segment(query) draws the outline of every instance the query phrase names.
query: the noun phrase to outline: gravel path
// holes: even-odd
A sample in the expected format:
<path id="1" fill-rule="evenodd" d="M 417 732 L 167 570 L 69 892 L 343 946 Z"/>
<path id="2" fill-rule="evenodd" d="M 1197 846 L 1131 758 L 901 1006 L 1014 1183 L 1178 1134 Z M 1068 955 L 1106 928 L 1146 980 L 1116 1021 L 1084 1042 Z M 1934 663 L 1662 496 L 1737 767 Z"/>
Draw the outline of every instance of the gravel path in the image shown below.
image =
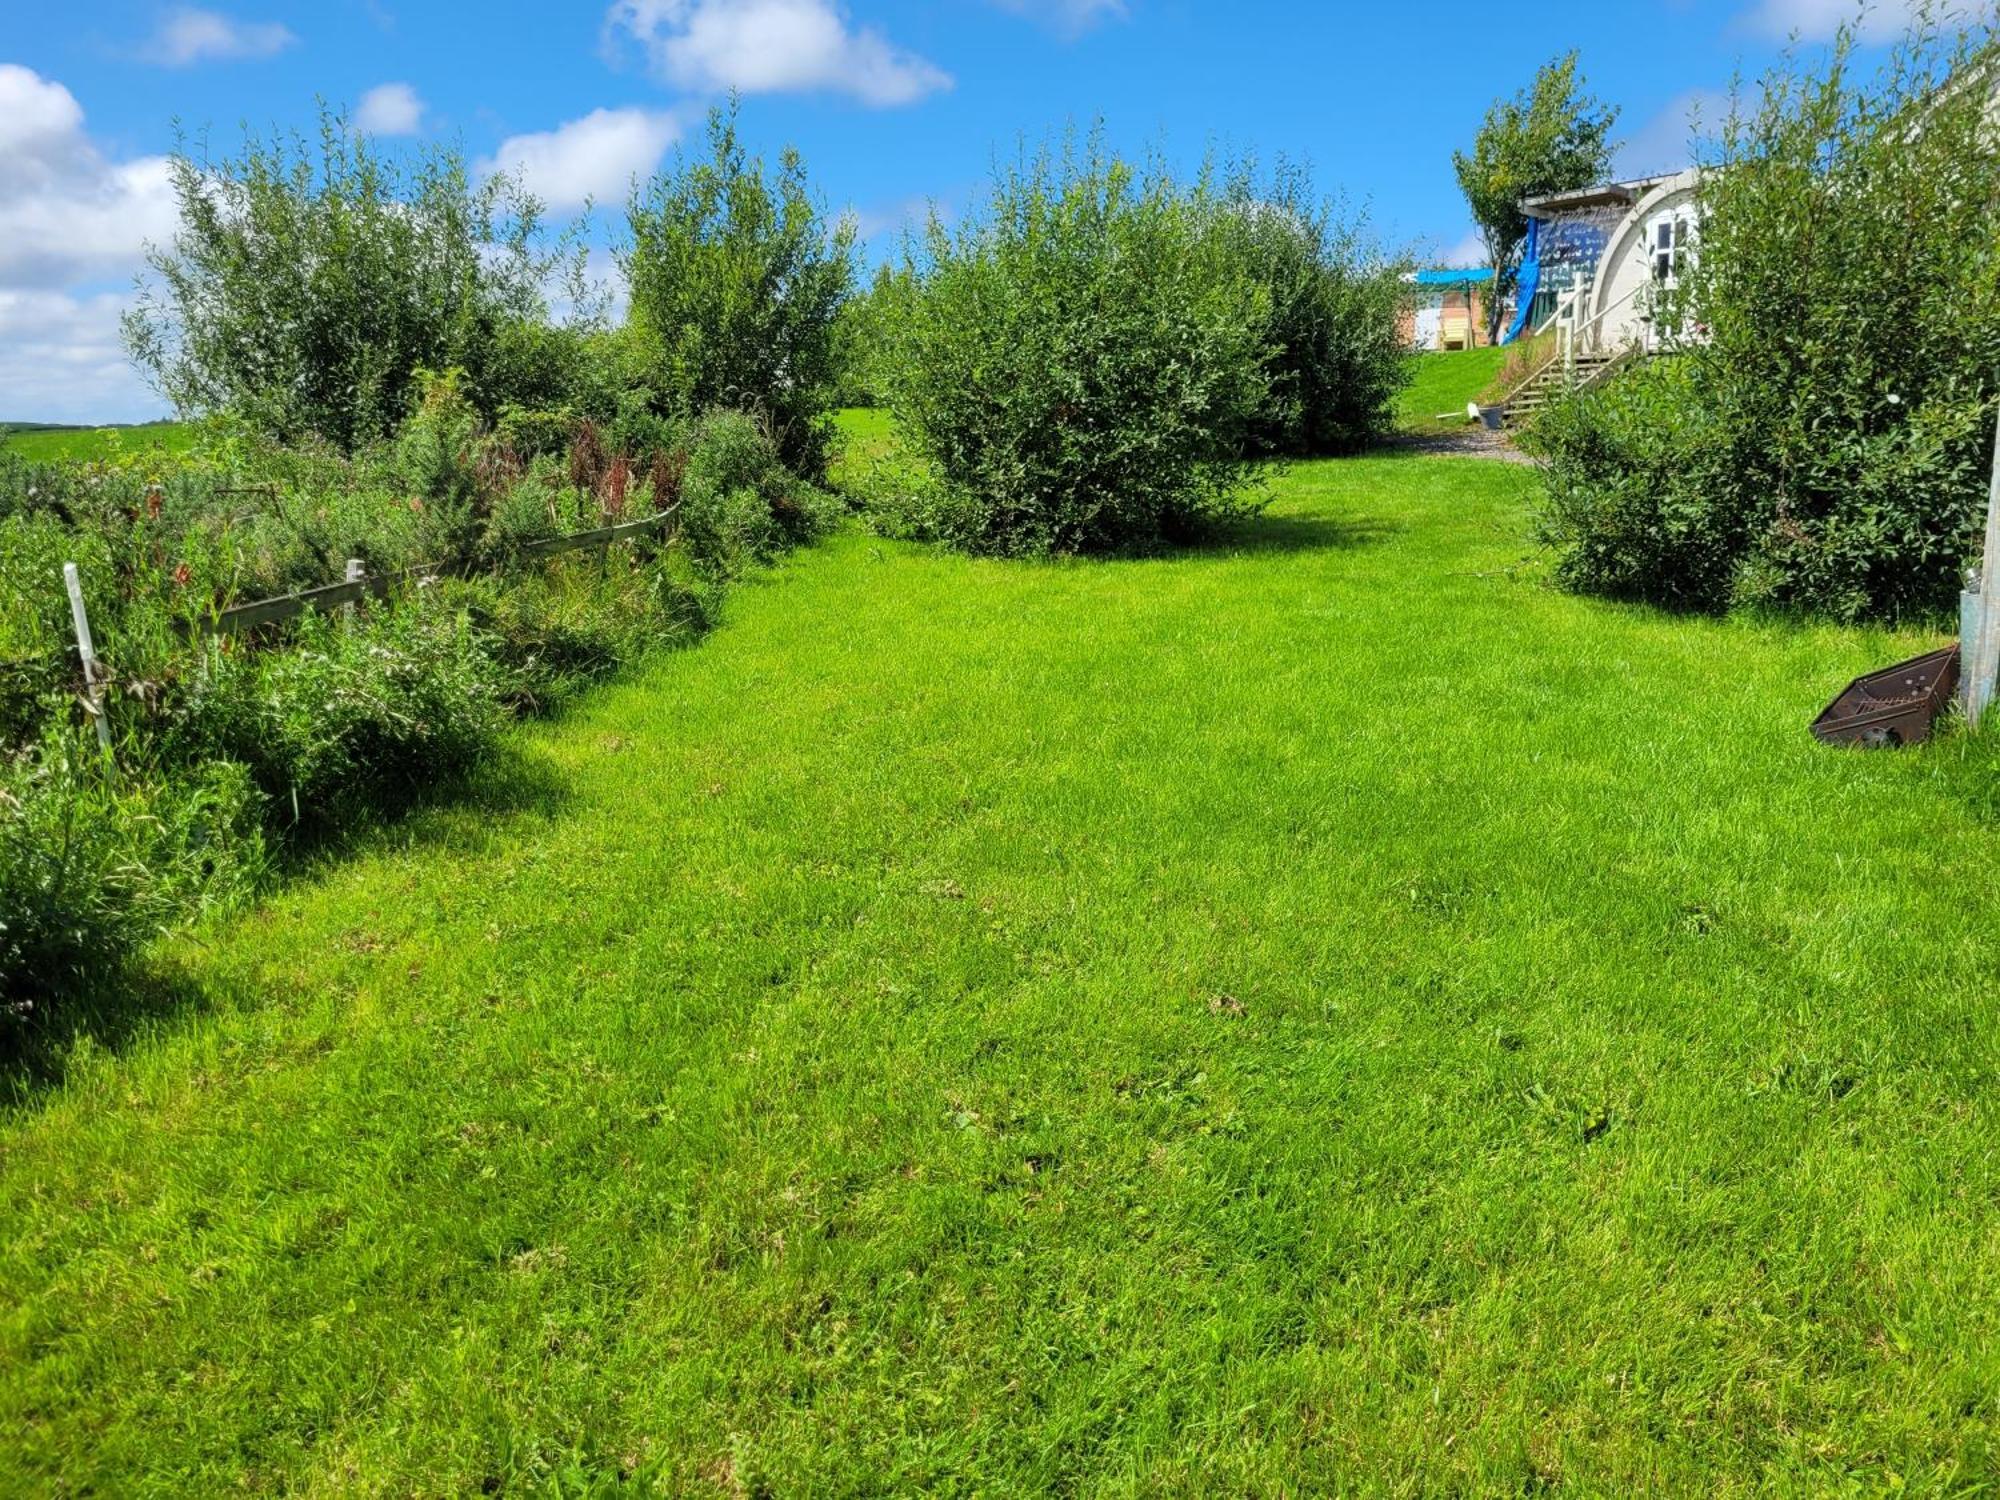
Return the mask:
<path id="1" fill-rule="evenodd" d="M 1403 450 L 1438 456 L 1472 457 L 1531 466 L 1539 462 L 1517 448 L 1502 434 L 1470 426 L 1460 431 L 1431 435 L 1408 435 L 1392 438 L 1384 446 L 1392 450 Z"/>

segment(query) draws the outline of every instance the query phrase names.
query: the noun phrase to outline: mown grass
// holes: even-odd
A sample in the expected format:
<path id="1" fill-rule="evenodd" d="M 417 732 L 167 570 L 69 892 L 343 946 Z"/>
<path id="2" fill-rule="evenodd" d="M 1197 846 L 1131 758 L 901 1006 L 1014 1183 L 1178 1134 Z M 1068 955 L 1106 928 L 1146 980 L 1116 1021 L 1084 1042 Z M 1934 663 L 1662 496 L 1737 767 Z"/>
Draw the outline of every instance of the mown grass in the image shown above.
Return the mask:
<path id="1" fill-rule="evenodd" d="M 853 481 L 873 466 L 904 461 L 897 438 L 894 416 L 884 408 L 849 408 L 837 414 L 839 440 L 831 476 L 836 485 Z"/>
<path id="2" fill-rule="evenodd" d="M 1499 371 L 1509 352 L 1501 347 L 1470 350 L 1423 353 L 1415 357 L 1415 379 L 1398 395 L 1398 429 L 1407 432 L 1427 434 L 1465 428 L 1467 404 L 1477 400 Z"/>
<path id="3" fill-rule="evenodd" d="M 1974 1492 L 1993 1483 L 2000 1362 L 2000 1126 L 1993 1103 L 2000 972 L 1992 766 L 1960 739 L 1900 756 L 1822 751 L 1804 725 L 1843 680 L 1928 638 L 1689 620 L 1553 594 L 1522 540 L 1529 473 L 1496 463 L 1400 457 L 1294 467 L 1267 514 L 1212 548 L 1145 562 L 1037 566 L 961 560 L 847 533 L 736 595 L 719 634 L 517 737 L 472 801 L 408 821 L 260 910 L 160 953 L 157 980 L 12 1106 L 0 1142 L 0 1491 L 591 1492 L 633 1483 L 688 1493 L 1510 1493 Z"/>
<path id="4" fill-rule="evenodd" d="M 137 453 L 158 451 L 170 454 L 185 453 L 193 444 L 196 429 L 188 424 L 166 421 L 128 426 L 100 428 L 0 428 L 0 449 L 37 462 L 74 461 L 99 461 Z"/>

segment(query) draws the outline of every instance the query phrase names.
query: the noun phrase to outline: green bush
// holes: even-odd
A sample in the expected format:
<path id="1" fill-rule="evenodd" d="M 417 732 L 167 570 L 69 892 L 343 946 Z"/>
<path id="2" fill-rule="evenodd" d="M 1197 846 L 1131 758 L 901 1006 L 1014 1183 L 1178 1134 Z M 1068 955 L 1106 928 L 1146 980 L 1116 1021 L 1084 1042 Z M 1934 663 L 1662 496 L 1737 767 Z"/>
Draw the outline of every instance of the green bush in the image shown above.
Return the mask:
<path id="1" fill-rule="evenodd" d="M 910 268 L 884 264 L 868 288 L 850 297 L 842 306 L 836 327 L 839 378 L 834 400 L 842 408 L 877 408 L 889 405 L 896 353 L 895 331 L 916 288 Z"/>
<path id="2" fill-rule="evenodd" d="M 1204 186 L 1184 190 L 1158 168 L 1144 175 L 1106 157 L 1095 143 L 1037 157 L 997 177 L 988 203 L 954 235 L 933 217 L 914 266 L 920 285 L 899 325 L 891 402 L 901 429 L 931 467 L 945 499 L 928 509 L 940 540 L 968 550 L 1008 554 L 1095 552 L 1152 546 L 1244 508 L 1245 445 L 1270 393 L 1267 337 L 1271 295 L 1218 230 L 1221 201 Z"/>
<path id="3" fill-rule="evenodd" d="M 92 464 L 24 465 L 0 455 L 0 1010 L 54 1001 L 100 958 L 107 962 L 255 875 L 263 835 L 282 840 L 367 823 L 478 764 L 512 713 L 541 711 L 649 650 L 691 642 L 710 625 L 727 579 L 831 524 L 838 506 L 785 468 L 762 419 L 721 411 L 692 422 L 625 395 L 602 423 L 566 411 L 489 426 L 459 371 L 416 372 L 417 405 L 393 436 L 345 453 L 321 442 L 276 447 L 251 427 L 215 428 L 198 453 L 160 468 Z M 223 641 L 193 630 L 227 605 L 336 581 L 350 557 L 389 582 L 389 601 L 364 608 L 350 624 L 315 614 Z M 92 737 L 81 710 L 62 562 L 79 563 L 110 691 L 120 773 L 109 780 L 74 749 Z M 549 557 L 526 544 L 678 507 L 687 529 Z"/>
<path id="4" fill-rule="evenodd" d="M 489 417 L 508 404 L 550 405 L 570 381 L 566 371 L 582 333 L 550 329 L 545 286 L 564 265 L 581 266 L 561 248 L 545 252 L 536 204 L 503 174 L 476 183 L 457 150 L 427 149 L 405 170 L 386 158 L 336 114 L 322 114 L 315 149 L 301 139 L 249 140 L 237 159 L 198 158 L 181 149 L 170 161 L 181 221 L 173 243 L 150 256 L 157 280 L 126 319 L 126 341 L 135 361 L 183 414 L 225 412 L 284 442 L 316 437 L 350 450 L 393 430 L 411 407 L 420 370 L 464 369 L 472 396 Z"/>
<path id="5" fill-rule="evenodd" d="M 732 577 L 751 563 L 769 560 L 786 547 L 808 540 L 832 525 L 840 510 L 830 495 L 794 475 L 782 462 L 777 444 L 755 418 L 742 412 L 717 411 L 696 425 L 680 487 L 679 534 L 693 564 L 718 577 Z"/>
<path id="6" fill-rule="evenodd" d="M 1370 239 L 1364 223 L 1343 218 L 1336 205 L 1317 200 L 1304 170 L 1283 164 L 1266 182 L 1246 166 L 1231 182 L 1219 228 L 1269 299 L 1270 393 L 1249 430 L 1253 452 L 1299 457 L 1353 453 L 1384 436 L 1395 426 L 1395 398 L 1413 376 L 1412 356 L 1398 324 L 1405 297 L 1400 265 Z"/>
<path id="7" fill-rule="evenodd" d="M 208 765 L 166 787 L 107 775 L 93 743 L 66 730 L 51 730 L 38 744 L 0 764 L 0 1016 L 22 1017 L 45 1007 L 82 975 L 114 969 L 137 945 L 206 904 L 226 899 L 251 885 L 264 864 L 253 793 L 240 767 Z"/>
<path id="8" fill-rule="evenodd" d="M 1547 407 L 1539 416 L 1528 445 L 1550 458 L 1538 529 L 1556 551 L 1558 580 L 1578 591 L 1701 611 L 1727 607 L 1743 545 L 1740 513 L 1717 498 L 1728 493 L 1728 476 L 1715 471 L 1726 451 L 1688 391 L 1690 370 L 1684 362 L 1663 360 L 1638 368 L 1597 391 Z"/>
<path id="9" fill-rule="evenodd" d="M 261 655 L 212 641 L 181 685 L 159 757 L 169 765 L 232 762 L 246 767 L 280 822 L 327 828 L 402 805 L 418 790 L 462 776 L 488 752 L 506 720 L 504 702 L 512 687 L 463 614 L 421 602 L 374 613 L 349 626 L 314 614 L 302 619 L 293 649 Z"/>
<path id="10" fill-rule="evenodd" d="M 1816 76 L 1785 68 L 1767 80 L 1758 106 L 1731 119 L 1701 192 L 1699 247 L 1680 294 L 1658 309 L 1665 327 L 1687 327 L 1671 357 L 1675 374 L 1629 376 L 1544 421 L 1538 440 L 1549 461 L 1545 527 L 1559 549 L 1561 573 L 1578 587 L 1673 602 L 1780 607 L 1851 619 L 1945 612 L 1976 549 L 2000 387 L 2000 147 L 1988 120 L 1993 34 L 1944 39 L 1920 24 L 1873 82 L 1854 82 L 1849 38 Z"/>
<path id="11" fill-rule="evenodd" d="M 620 260 L 630 286 L 632 330 L 625 339 L 627 355 L 636 356 L 662 413 L 691 416 L 717 408 L 749 410 L 766 422 L 785 465 L 810 480 L 824 479 L 842 347 L 836 325 L 852 282 L 852 229 L 845 224 L 829 229 L 808 188 L 799 155 L 787 150 L 772 181 L 738 142 L 733 108 L 710 115 L 708 160 L 685 161 L 634 195 L 627 214 L 631 241 Z"/>

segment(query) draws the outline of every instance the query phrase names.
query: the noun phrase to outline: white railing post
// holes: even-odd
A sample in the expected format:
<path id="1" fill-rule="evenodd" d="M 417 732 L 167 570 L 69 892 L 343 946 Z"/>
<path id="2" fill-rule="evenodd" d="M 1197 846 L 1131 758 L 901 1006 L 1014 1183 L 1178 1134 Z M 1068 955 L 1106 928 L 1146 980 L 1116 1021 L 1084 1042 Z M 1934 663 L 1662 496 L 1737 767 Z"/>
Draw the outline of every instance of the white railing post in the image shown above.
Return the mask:
<path id="1" fill-rule="evenodd" d="M 1562 348 L 1564 363 L 1565 384 L 1573 386 L 1575 382 L 1577 355 L 1577 313 L 1581 298 L 1581 284 L 1571 290 L 1566 317 L 1563 326 Z"/>
<path id="2" fill-rule="evenodd" d="M 92 718 L 100 748 L 108 758 L 112 753 L 112 742 L 104 699 L 102 666 L 95 652 L 77 566 L 74 562 L 65 562 L 63 573 L 85 685 L 84 703 Z"/>
<path id="3" fill-rule="evenodd" d="M 344 582 L 348 584 L 358 584 L 365 580 L 365 567 L 360 559 L 351 558 L 346 560 Z M 352 628 L 356 607 L 352 601 L 342 605 L 343 628 Z"/>
<path id="4" fill-rule="evenodd" d="M 1996 427 L 1994 459 L 1976 609 L 1966 612 L 1977 616 L 1969 639 L 1961 640 L 1962 693 L 1968 725 L 1976 731 L 1992 701 L 2000 671 L 2000 426 Z"/>

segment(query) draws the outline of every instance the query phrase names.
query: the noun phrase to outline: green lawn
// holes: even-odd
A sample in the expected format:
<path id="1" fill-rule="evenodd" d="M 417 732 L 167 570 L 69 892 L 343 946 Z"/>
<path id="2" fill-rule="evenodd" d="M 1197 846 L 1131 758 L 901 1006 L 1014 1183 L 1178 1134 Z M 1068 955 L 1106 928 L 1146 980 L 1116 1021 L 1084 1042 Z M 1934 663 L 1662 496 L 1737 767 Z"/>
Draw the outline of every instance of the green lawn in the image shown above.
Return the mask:
<path id="1" fill-rule="evenodd" d="M 692 1493 L 1689 1494 L 1984 1492 L 2000 1481 L 1999 843 L 1992 769 L 1958 740 L 1903 755 L 1825 752 L 1804 726 L 1842 681 L 1929 638 L 1686 620 L 1552 593 L 1522 540 L 1530 470 L 1406 456 L 1294 467 L 1268 513 L 1222 546 L 1152 561 L 1044 566 L 967 561 L 845 533 L 736 593 L 719 634 L 520 734 L 471 801 L 405 822 L 254 912 L 162 953 L 160 980 L 0 1120 L 0 1493 L 608 1493 L 621 1478 Z"/>
<path id="2" fill-rule="evenodd" d="M 195 428 L 185 423 L 157 422 L 124 427 L 94 428 L 41 428 L 11 429 L 0 423 L 0 448 L 34 461 L 78 460 L 89 461 L 159 449 L 168 453 L 184 453 L 193 443 Z"/>
<path id="3" fill-rule="evenodd" d="M 1465 428 L 1467 405 L 1477 399 L 1498 373 L 1509 352 L 1501 347 L 1471 350 L 1420 354 L 1415 358 L 1415 380 L 1397 397 L 1398 427 L 1404 431 L 1424 433 Z"/>

